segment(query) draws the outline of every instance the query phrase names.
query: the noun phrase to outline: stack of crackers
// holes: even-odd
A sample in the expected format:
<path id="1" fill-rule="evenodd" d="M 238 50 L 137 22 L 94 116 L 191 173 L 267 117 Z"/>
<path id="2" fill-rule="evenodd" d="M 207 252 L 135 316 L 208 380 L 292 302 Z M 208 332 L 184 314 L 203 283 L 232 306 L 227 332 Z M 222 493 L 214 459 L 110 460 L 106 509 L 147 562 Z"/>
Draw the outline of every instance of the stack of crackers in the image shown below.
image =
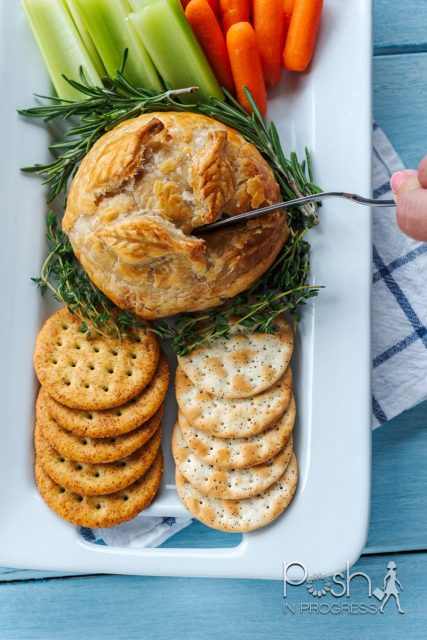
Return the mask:
<path id="1" fill-rule="evenodd" d="M 277 332 L 272 334 L 252 333 L 238 326 L 228 338 L 218 338 L 180 358 L 176 376 L 176 394 L 179 407 L 178 421 L 175 426 L 172 439 L 172 446 L 176 467 L 176 483 L 179 496 L 189 511 L 198 519 L 209 526 L 223 531 L 246 532 L 266 525 L 278 517 L 288 506 L 296 490 L 298 475 L 297 461 L 293 449 L 292 432 L 295 420 L 295 404 L 292 392 L 292 373 L 289 364 L 293 348 L 292 330 L 286 319 L 279 319 Z"/>
<path id="2" fill-rule="evenodd" d="M 142 329 L 134 329 L 123 339 L 97 335 L 87 338 L 81 330 L 81 321 L 64 307 L 49 318 L 41 330 L 36 342 L 34 357 L 35 370 L 41 385 L 36 408 L 35 444 L 36 451 L 35 476 L 41 496 L 52 510 L 73 524 L 90 527 L 109 527 L 131 519 L 151 503 L 160 486 L 163 470 L 163 457 L 161 447 L 161 423 L 164 403 L 169 381 L 169 370 L 167 362 L 154 335 Z"/>

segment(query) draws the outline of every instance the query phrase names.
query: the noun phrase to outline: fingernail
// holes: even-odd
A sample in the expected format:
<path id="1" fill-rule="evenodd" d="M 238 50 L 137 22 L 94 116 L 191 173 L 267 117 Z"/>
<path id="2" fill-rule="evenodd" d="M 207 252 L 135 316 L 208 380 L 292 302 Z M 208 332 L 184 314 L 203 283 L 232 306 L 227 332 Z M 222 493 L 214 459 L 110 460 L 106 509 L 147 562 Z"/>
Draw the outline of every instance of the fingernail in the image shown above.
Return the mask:
<path id="1" fill-rule="evenodd" d="M 401 187 L 407 178 L 418 174 L 416 170 L 405 170 L 403 171 L 399 171 L 394 173 L 390 179 L 390 183 L 393 193 L 396 194 L 398 193 Z"/>

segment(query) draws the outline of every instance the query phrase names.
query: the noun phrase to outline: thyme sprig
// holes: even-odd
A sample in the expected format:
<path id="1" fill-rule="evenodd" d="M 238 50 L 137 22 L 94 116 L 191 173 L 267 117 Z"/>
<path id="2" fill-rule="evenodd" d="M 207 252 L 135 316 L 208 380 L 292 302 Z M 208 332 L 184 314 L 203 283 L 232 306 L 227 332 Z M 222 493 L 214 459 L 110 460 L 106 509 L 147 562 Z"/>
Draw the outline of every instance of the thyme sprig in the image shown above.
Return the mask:
<path id="1" fill-rule="evenodd" d="M 243 292 L 221 307 L 198 314 L 181 314 L 176 323 L 176 333 L 172 343 L 174 350 L 181 354 L 185 354 L 208 341 L 221 336 L 228 336 L 236 325 L 248 327 L 253 331 L 272 333 L 276 330 L 275 320 L 285 312 L 293 318 L 295 323 L 299 321 L 302 306 L 311 298 L 317 296 L 320 288 L 306 283 L 310 266 L 310 244 L 303 239 L 310 226 L 299 232 L 291 232 L 290 238 L 268 271 L 249 289 Z"/>
<path id="2" fill-rule="evenodd" d="M 187 111 L 203 114 L 216 119 L 238 130 L 245 139 L 255 145 L 271 166 L 285 199 L 316 193 L 320 190 L 314 182 L 309 153 L 301 163 L 294 152 L 286 159 L 274 123 L 267 126 L 248 91 L 246 94 L 254 112 L 249 116 L 230 94 L 226 94 L 226 101 L 212 99 L 207 103 L 182 104 L 179 100 L 181 95 L 195 93 L 196 87 L 167 92 L 158 95 L 130 84 L 123 76 L 122 70 L 113 78 L 106 78 L 103 87 L 90 86 L 81 70 L 80 81 L 66 80 L 86 97 L 80 101 L 67 101 L 52 97 L 38 96 L 49 103 L 18 112 L 24 116 L 41 119 L 46 122 L 54 120 L 66 127 L 63 138 L 48 147 L 57 156 L 51 163 L 23 168 L 24 171 L 39 174 L 48 186 L 47 201 L 51 201 L 62 193 L 66 194 L 70 178 L 75 174 L 80 162 L 96 141 L 106 132 L 127 119 L 153 111 Z M 236 324 L 267 333 L 276 331 L 275 321 L 280 314 L 289 313 L 298 322 L 301 308 L 309 299 L 318 294 L 319 287 L 307 284 L 310 265 L 310 246 L 304 235 L 317 223 L 316 202 L 288 210 L 289 238 L 269 270 L 248 290 L 233 298 L 221 307 L 195 314 L 184 313 L 170 321 L 155 321 L 148 326 L 160 337 L 170 340 L 175 351 L 182 355 L 216 337 L 227 336 Z M 120 310 L 92 283 L 76 258 L 67 236 L 61 231 L 58 218 L 50 211 L 47 217 L 47 237 L 49 252 L 38 278 L 33 279 L 43 293 L 49 290 L 55 298 L 69 307 L 82 321 L 82 329 L 89 336 L 92 332 L 121 336 L 131 328 L 145 326 L 132 312 Z"/>
<path id="3" fill-rule="evenodd" d="M 76 258 L 67 236 L 59 227 L 58 220 L 53 211 L 49 211 L 46 220 L 47 228 L 46 235 L 49 251 L 41 269 L 40 276 L 32 279 L 43 295 L 49 290 L 56 300 L 66 305 L 82 322 L 82 331 L 89 336 L 93 332 L 103 335 L 114 335 L 119 337 L 131 327 L 141 328 L 146 325 L 136 318 L 134 314 L 118 309 L 91 281 Z M 166 323 L 159 322 L 156 327 L 148 327 L 162 338 L 174 338 L 173 334 Z"/>

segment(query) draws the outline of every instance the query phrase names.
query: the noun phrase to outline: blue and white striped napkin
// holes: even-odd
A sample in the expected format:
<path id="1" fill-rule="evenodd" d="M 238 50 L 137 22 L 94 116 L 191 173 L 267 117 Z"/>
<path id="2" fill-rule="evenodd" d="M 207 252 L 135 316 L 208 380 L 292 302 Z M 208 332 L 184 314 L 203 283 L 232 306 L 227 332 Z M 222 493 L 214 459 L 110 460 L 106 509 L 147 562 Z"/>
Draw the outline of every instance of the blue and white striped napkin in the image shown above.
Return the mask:
<path id="1" fill-rule="evenodd" d="M 372 393 L 372 419 L 374 428 L 419 403 L 427 398 L 427 298 L 425 285 L 427 276 L 427 244 L 414 241 L 399 231 L 395 219 L 395 209 L 377 208 L 373 210 L 373 277 L 372 300 L 372 354 L 373 358 Z M 373 140 L 373 174 L 374 198 L 391 198 L 390 178 L 393 173 L 404 168 L 399 158 L 383 132 L 378 126 L 374 125 Z"/>
<path id="2" fill-rule="evenodd" d="M 192 520 L 191 516 L 175 517 L 147 517 L 140 515 L 130 521 L 114 527 L 99 529 L 80 528 L 81 536 L 88 542 L 113 546 L 132 548 L 157 547 L 184 528 L 191 524 Z"/>
<path id="3" fill-rule="evenodd" d="M 372 342 L 373 365 L 372 388 L 372 422 L 374 428 L 427 398 L 427 299 L 425 283 L 427 275 L 427 244 L 419 243 L 408 238 L 400 232 L 396 224 L 394 209 L 376 208 L 373 212 L 373 239 Z M 169 518 L 156 518 L 140 516 L 129 522 L 109 529 L 81 529 L 81 535 L 87 541 L 116 546 L 135 548 L 158 546 L 191 523 L 191 517 Z M 394 172 L 403 169 L 402 163 L 381 129 L 374 124 L 373 143 L 373 170 L 374 198 L 391 198 L 390 177 Z"/>

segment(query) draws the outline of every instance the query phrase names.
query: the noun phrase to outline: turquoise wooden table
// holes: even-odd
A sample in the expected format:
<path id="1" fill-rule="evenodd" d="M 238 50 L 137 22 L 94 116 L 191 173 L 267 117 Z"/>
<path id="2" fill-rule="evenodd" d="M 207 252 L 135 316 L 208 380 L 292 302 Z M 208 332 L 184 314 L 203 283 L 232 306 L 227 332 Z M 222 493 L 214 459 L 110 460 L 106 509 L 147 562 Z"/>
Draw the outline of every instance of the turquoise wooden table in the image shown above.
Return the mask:
<path id="1" fill-rule="evenodd" d="M 342 609 L 333 613 L 298 612 L 301 601 L 308 599 L 294 586 L 287 599 L 288 609 L 284 609 L 282 582 L 87 575 L 75 576 L 0 569 L 0 640 L 68 640 L 80 637 L 85 640 L 149 638 L 183 640 L 207 640 L 220 637 L 253 639 L 300 638 L 323 639 L 327 637 L 393 639 L 403 635 L 408 639 L 427 638 L 427 402 L 400 416 L 373 433 L 373 478 L 371 523 L 368 542 L 362 557 L 353 569 L 369 574 L 374 586 L 381 585 L 390 559 L 398 566 L 398 577 L 404 588 L 400 598 L 405 615 L 399 615 L 392 600 L 383 615 L 364 613 L 359 608 L 351 614 Z M 390 138 L 407 166 L 415 166 L 427 150 L 427 0 L 375 0 L 374 96 L 375 118 Z M 194 525 L 178 535 L 178 545 L 199 545 L 206 532 L 201 525 Z M 360 576 L 352 581 L 351 603 L 366 602 L 366 580 Z M 310 522 L 315 545 L 317 527 L 334 527 L 334 522 Z M 208 545 L 224 544 L 222 534 L 210 533 Z"/>

